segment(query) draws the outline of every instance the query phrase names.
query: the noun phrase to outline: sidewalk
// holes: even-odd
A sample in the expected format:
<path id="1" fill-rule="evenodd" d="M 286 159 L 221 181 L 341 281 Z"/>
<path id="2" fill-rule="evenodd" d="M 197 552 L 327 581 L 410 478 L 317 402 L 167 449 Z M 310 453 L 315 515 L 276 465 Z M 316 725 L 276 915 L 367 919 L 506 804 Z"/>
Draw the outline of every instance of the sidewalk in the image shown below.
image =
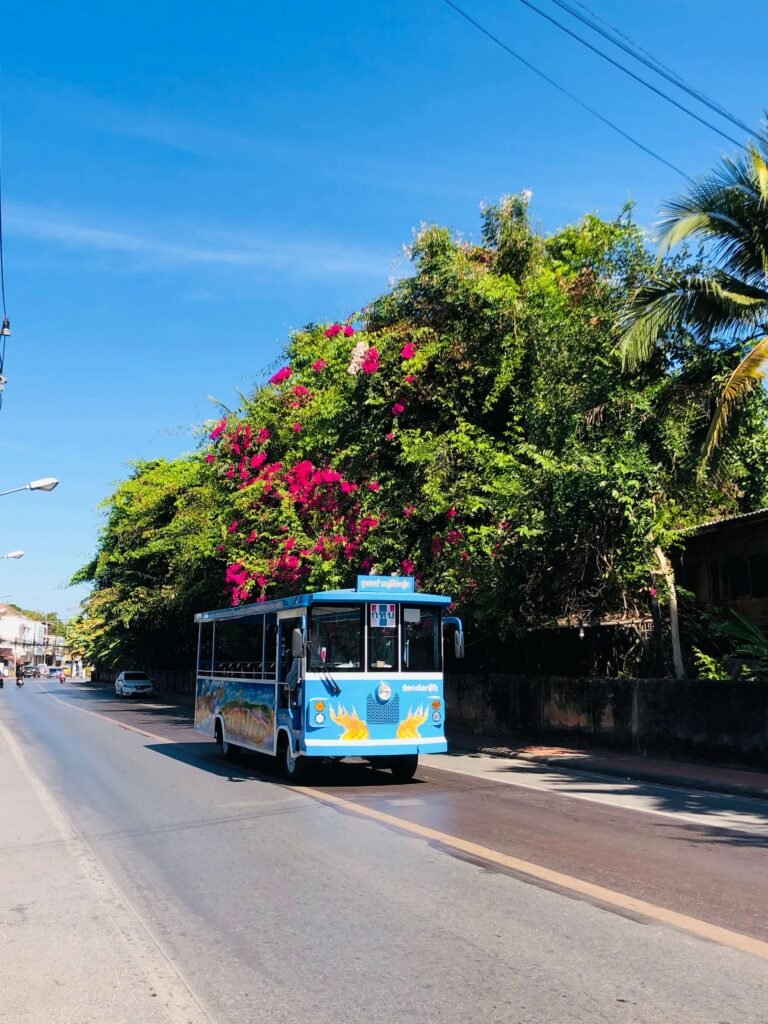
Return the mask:
<path id="1" fill-rule="evenodd" d="M 0 1020 L 3 1024 L 151 1024 L 203 1024 L 210 1021 L 119 890 L 102 867 L 87 842 L 73 828 L 8 727 L 0 719 L 0 861 L 0 956 L 3 966 Z"/>
<path id="2" fill-rule="evenodd" d="M 546 744 L 521 737 L 489 737 L 449 730 L 449 745 L 451 750 L 518 760 L 584 772 L 657 783 L 676 787 L 737 795 L 768 800 L 768 772 L 746 768 L 674 760 L 666 758 L 638 755 L 602 748 L 580 749 Z"/>

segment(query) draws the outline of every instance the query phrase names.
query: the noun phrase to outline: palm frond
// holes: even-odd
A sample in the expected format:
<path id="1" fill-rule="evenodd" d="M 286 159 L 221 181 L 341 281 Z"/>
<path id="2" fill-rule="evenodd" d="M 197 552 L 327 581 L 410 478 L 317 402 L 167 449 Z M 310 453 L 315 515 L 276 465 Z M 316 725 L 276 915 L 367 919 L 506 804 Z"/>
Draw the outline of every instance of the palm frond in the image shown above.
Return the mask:
<path id="1" fill-rule="evenodd" d="M 762 201 L 768 206 L 768 163 L 755 146 L 750 146 L 750 160 L 752 168 L 752 172 L 758 187 Z"/>
<path id="2" fill-rule="evenodd" d="M 711 242 L 713 254 L 722 269 L 754 283 L 763 282 L 768 264 L 768 218 L 765 211 L 768 198 L 768 164 L 765 156 L 752 147 L 744 157 L 724 159 L 716 171 L 691 185 L 685 194 L 671 201 L 666 208 L 660 225 L 662 253 L 681 241 L 694 235 Z"/>
<path id="3" fill-rule="evenodd" d="M 624 366 L 635 366 L 649 358 L 666 332 L 676 325 L 684 325 L 707 337 L 726 330 L 733 332 L 738 326 L 745 331 L 756 326 L 768 308 L 768 292 L 744 283 L 725 274 L 694 274 L 668 271 L 662 275 L 649 279 L 635 292 L 620 318 L 619 324 L 622 332 L 619 350 Z"/>
<path id="4" fill-rule="evenodd" d="M 717 406 L 705 440 L 703 461 L 699 470 L 702 475 L 715 449 L 721 444 L 726 428 L 736 406 L 751 392 L 755 385 L 765 380 L 768 367 L 768 336 L 756 343 L 729 376 L 718 400 Z"/>

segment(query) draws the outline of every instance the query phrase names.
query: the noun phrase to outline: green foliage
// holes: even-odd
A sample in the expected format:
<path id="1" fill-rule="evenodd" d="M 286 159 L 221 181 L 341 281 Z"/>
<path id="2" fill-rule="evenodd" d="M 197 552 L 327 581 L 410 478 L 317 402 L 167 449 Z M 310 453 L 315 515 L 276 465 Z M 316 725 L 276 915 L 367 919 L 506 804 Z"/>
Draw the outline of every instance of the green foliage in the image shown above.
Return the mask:
<path id="1" fill-rule="evenodd" d="M 700 678 L 704 680 L 723 681 L 731 680 L 732 676 L 722 662 L 722 660 L 703 652 L 698 648 L 693 649 L 695 667 Z"/>
<path id="2" fill-rule="evenodd" d="M 75 650 L 89 662 L 113 667 L 136 666 L 156 667 L 188 665 L 193 642 L 192 613 L 222 601 L 221 562 L 215 550 L 219 537 L 208 475 L 198 458 L 184 458 L 169 462 L 162 460 L 135 463 L 132 473 L 104 503 L 106 522 L 100 534 L 97 556 L 77 573 L 72 583 L 90 582 L 94 588 L 78 617 L 71 624 L 71 640 Z"/>

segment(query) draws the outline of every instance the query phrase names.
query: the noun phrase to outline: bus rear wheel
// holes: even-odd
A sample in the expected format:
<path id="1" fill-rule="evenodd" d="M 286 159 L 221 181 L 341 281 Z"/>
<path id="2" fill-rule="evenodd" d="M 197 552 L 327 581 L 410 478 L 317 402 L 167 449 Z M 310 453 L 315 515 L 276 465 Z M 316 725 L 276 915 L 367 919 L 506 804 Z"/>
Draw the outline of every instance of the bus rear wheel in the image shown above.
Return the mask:
<path id="1" fill-rule="evenodd" d="M 239 747 L 225 739 L 222 725 L 220 721 L 217 721 L 215 735 L 216 741 L 220 748 L 221 752 L 225 759 L 232 760 L 236 758 L 239 753 Z"/>
<path id="2" fill-rule="evenodd" d="M 391 770 L 395 782 L 400 783 L 405 783 L 411 781 L 414 776 L 418 766 L 418 755 L 402 755 L 392 759 Z"/>
<path id="3" fill-rule="evenodd" d="M 281 733 L 278 750 L 278 758 L 282 775 L 289 782 L 299 782 L 303 780 L 307 773 L 307 765 L 306 758 L 300 756 L 296 756 L 286 735 Z"/>

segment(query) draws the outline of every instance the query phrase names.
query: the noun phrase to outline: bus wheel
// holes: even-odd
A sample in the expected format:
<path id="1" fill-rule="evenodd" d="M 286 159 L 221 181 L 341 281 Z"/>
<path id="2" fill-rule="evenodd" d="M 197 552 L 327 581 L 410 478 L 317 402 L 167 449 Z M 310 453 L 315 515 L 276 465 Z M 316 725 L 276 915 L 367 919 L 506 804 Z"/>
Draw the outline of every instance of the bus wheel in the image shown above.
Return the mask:
<path id="1" fill-rule="evenodd" d="M 290 742 L 285 734 L 281 733 L 279 744 L 278 754 L 281 771 L 285 779 L 290 782 L 299 782 L 305 777 L 307 768 L 306 759 L 301 756 L 297 756 L 292 752 Z"/>
<path id="2" fill-rule="evenodd" d="M 402 755 L 392 759 L 391 769 L 395 782 L 400 783 L 405 783 L 411 781 L 418 767 L 418 755 Z"/>
<path id="3" fill-rule="evenodd" d="M 232 760 L 236 758 L 239 752 L 239 747 L 224 739 L 223 728 L 221 722 L 217 720 L 215 735 L 217 744 L 218 744 L 225 759 Z"/>

